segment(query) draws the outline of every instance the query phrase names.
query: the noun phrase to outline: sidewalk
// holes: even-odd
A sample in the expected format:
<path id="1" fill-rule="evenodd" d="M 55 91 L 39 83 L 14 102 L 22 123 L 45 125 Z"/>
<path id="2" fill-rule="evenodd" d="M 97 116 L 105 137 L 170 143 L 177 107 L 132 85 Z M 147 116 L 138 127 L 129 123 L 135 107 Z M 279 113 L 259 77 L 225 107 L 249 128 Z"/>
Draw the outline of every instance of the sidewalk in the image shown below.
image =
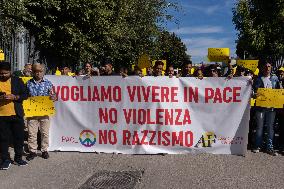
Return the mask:
<path id="1" fill-rule="evenodd" d="M 102 171 L 141 171 L 142 174 L 139 182 L 137 182 L 135 188 L 232 188 L 282 188 L 284 184 L 284 156 L 273 157 L 263 153 L 255 154 L 248 152 L 246 157 L 227 155 L 216 155 L 204 154 L 194 155 L 190 154 L 184 155 L 127 155 L 83 153 L 71 152 L 50 152 L 51 158 L 46 160 L 39 157 L 34 160 L 26 167 L 20 167 L 12 165 L 8 171 L 0 171 L 0 189 L 38 188 L 42 189 L 79 188 L 93 175 Z"/>

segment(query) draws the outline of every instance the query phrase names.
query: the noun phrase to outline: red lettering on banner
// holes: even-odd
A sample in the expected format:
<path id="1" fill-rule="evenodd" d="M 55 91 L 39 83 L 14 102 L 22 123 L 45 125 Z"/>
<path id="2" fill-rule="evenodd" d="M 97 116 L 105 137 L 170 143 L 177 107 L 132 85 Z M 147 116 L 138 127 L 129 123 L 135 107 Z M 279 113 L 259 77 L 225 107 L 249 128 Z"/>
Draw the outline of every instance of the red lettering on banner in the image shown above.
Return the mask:
<path id="1" fill-rule="evenodd" d="M 131 136 L 131 132 L 127 130 L 123 130 L 123 145 L 131 145 L 130 140 Z"/>
<path id="2" fill-rule="evenodd" d="M 137 87 L 136 86 L 130 87 L 132 86 L 127 86 L 128 95 L 129 97 L 131 102 L 134 102 L 135 98 L 136 91 Z"/>
<path id="3" fill-rule="evenodd" d="M 148 87 L 142 86 L 141 89 L 142 87 L 142 92 L 144 99 L 145 102 L 149 102 L 150 93 L 151 89 L 151 86 L 146 86 Z"/>
<path id="4" fill-rule="evenodd" d="M 185 131 L 187 132 L 181 131 L 177 132 L 161 131 L 153 131 L 149 130 L 135 131 L 131 132 L 127 130 L 123 130 L 123 145 L 149 145 L 153 146 L 157 145 L 162 146 L 177 146 L 175 145 L 190 147 L 193 145 L 193 133 L 190 131 Z M 147 139 L 148 137 L 149 141 L 147 143 Z"/>
<path id="5" fill-rule="evenodd" d="M 157 90 L 161 87 L 157 86 L 152 86 L 152 102 L 160 102 L 160 99 L 155 97 L 159 96 L 159 93 L 155 90 Z"/>
<path id="6" fill-rule="evenodd" d="M 241 87 L 235 87 L 231 88 L 229 87 L 225 87 L 223 90 L 219 88 L 216 88 L 215 90 L 211 88 L 205 88 L 205 103 L 209 103 L 210 100 L 213 100 L 213 103 L 225 103 L 238 102 L 242 102 L 240 101 L 242 100 L 237 98 L 241 96 L 240 95 Z"/>
<path id="7" fill-rule="evenodd" d="M 157 138 L 158 142 L 158 145 L 161 145 L 161 134 L 162 136 L 161 131 L 158 131 L 158 140 Z"/>
<path id="8" fill-rule="evenodd" d="M 80 101 L 87 101 L 87 98 L 84 97 L 84 87 L 82 86 L 80 86 Z"/>
<path id="9" fill-rule="evenodd" d="M 130 124 L 130 121 L 132 113 L 132 109 L 126 110 L 128 109 L 123 109 L 124 114 L 124 118 L 125 118 L 127 124 Z"/>
<path id="10" fill-rule="evenodd" d="M 113 93 L 117 95 L 113 95 L 113 100 L 116 102 L 120 102 L 121 100 L 121 95 L 122 97 L 121 92 L 121 88 L 119 86 L 115 86 L 113 89 Z"/>
<path id="11" fill-rule="evenodd" d="M 151 135 L 149 142 L 149 145 L 156 145 L 156 142 L 155 144 L 154 140 L 156 136 L 156 131 L 149 131 L 149 132 Z"/>
<path id="12" fill-rule="evenodd" d="M 133 136 L 132 145 L 141 145 L 138 134 L 138 131 L 134 131 Z"/>
<path id="13" fill-rule="evenodd" d="M 55 94 L 56 95 L 56 99 L 59 99 L 60 86 L 55 86 L 57 87 L 54 86 L 52 87 Z"/>
<path id="14" fill-rule="evenodd" d="M 99 131 L 99 144 L 107 144 L 108 143 L 107 140 L 108 139 L 107 136 L 108 138 L 107 134 L 107 130 L 102 130 L 104 131 L 100 130 Z"/>
<path id="15" fill-rule="evenodd" d="M 184 87 L 184 102 L 193 102 L 193 99 L 195 103 L 198 103 L 199 102 L 199 98 L 198 89 L 197 87 L 193 88 L 194 87 Z"/>
<path id="16" fill-rule="evenodd" d="M 180 131 L 177 137 L 177 132 L 172 132 L 172 146 L 175 146 L 177 144 L 181 146 L 183 146 L 183 131 Z"/>
<path id="17" fill-rule="evenodd" d="M 161 119 L 163 119 L 163 116 L 159 114 L 164 112 L 164 109 L 157 109 L 156 112 L 156 124 L 163 125 L 163 123 Z"/>
<path id="18" fill-rule="evenodd" d="M 186 109 L 184 114 L 183 125 L 191 124 L 191 120 L 189 111 L 190 110 Z"/>
<path id="19" fill-rule="evenodd" d="M 241 97 L 240 96 L 241 87 L 234 87 L 233 90 L 233 102 L 241 102 L 241 99 L 237 99 L 237 97 Z"/>
<path id="20" fill-rule="evenodd" d="M 205 103 L 208 103 L 210 98 L 211 100 L 214 96 L 214 90 L 211 88 L 205 88 Z"/>
<path id="21" fill-rule="evenodd" d="M 142 145 L 148 145 L 148 142 L 146 142 L 147 137 L 148 133 L 148 130 L 147 130 L 140 131 L 144 134 L 143 135 L 141 142 Z"/>
<path id="22" fill-rule="evenodd" d="M 134 124 L 145 125 L 143 124 L 152 125 L 178 125 L 176 126 L 192 124 L 191 123 L 190 111 L 187 109 L 157 109 L 153 110 L 149 109 L 137 109 L 139 110 L 133 109 L 123 109 L 124 117 L 127 124 Z M 137 120 L 138 122 L 135 121 Z"/>
<path id="23" fill-rule="evenodd" d="M 61 97 L 62 101 L 68 101 L 69 99 L 69 87 L 67 86 L 62 86 L 61 89 Z"/>
<path id="24" fill-rule="evenodd" d="M 181 118 L 182 109 L 177 109 L 174 111 L 178 113 L 176 117 L 175 124 L 176 125 L 182 125 L 182 123 L 183 122 L 179 121 L 180 116 Z"/>
<path id="25" fill-rule="evenodd" d="M 98 86 L 93 86 L 95 87 L 89 86 L 56 86 L 58 87 L 53 87 L 53 89 L 58 99 L 62 99 L 62 101 L 106 101 L 111 102 L 115 101 L 116 102 L 120 102 L 122 97 L 121 96 L 121 88 L 118 86 L 110 86 L 104 87 L 106 86 L 100 86 L 98 90 Z"/>
<path id="26" fill-rule="evenodd" d="M 92 101 L 92 93 L 91 86 L 88 86 L 88 101 Z"/>
<path id="27" fill-rule="evenodd" d="M 173 125 L 174 124 L 173 113 L 174 115 L 174 111 L 175 110 L 171 109 L 167 111 L 165 111 L 165 125 Z"/>
<path id="28" fill-rule="evenodd" d="M 100 101 L 100 97 L 97 86 L 94 86 L 93 95 L 92 101 Z"/>
<path id="29" fill-rule="evenodd" d="M 79 95 L 78 91 L 80 90 L 78 86 L 72 86 L 71 89 L 71 100 L 74 101 L 78 101 L 79 99 Z"/>
<path id="30" fill-rule="evenodd" d="M 107 108 L 101 109 L 103 108 L 99 108 L 99 115 L 100 123 L 109 123 L 109 122 L 113 124 L 116 124 L 117 122 L 118 116 L 117 118 L 118 114 L 117 116 L 117 110 L 114 108 L 109 109 L 109 111 Z"/>
<path id="31" fill-rule="evenodd" d="M 101 108 L 99 108 L 99 115 L 100 123 L 104 123 L 102 122 L 107 123 L 108 123 L 108 113 L 107 108 L 104 108 L 104 110 Z"/>
<path id="32" fill-rule="evenodd" d="M 109 130 L 108 135 L 108 139 L 110 144 L 113 145 L 117 144 L 117 140 L 116 131 L 112 130 Z"/>
<path id="33" fill-rule="evenodd" d="M 162 102 L 170 102 L 169 95 L 170 95 L 170 91 L 169 87 L 161 87 L 161 98 Z"/>
<path id="34" fill-rule="evenodd" d="M 137 86 L 137 90 L 138 102 L 139 102 L 143 101 L 141 99 L 141 95 L 140 86 Z"/>
<path id="35" fill-rule="evenodd" d="M 178 100 L 174 98 L 177 97 L 178 87 L 171 87 L 171 102 L 178 102 Z"/>
<path id="36" fill-rule="evenodd" d="M 146 111 L 143 109 L 139 109 L 138 112 L 138 124 L 143 125 L 146 123 Z"/>
<path id="37" fill-rule="evenodd" d="M 193 144 L 193 133 L 191 131 L 187 131 L 186 133 L 185 131 L 185 144 L 187 147 L 191 147 Z"/>
<path id="38" fill-rule="evenodd" d="M 166 131 L 162 133 L 162 138 L 165 140 L 161 143 L 165 146 L 169 146 L 170 145 L 170 141 L 168 137 L 170 136 L 170 133 L 167 131 Z"/>
<path id="39" fill-rule="evenodd" d="M 176 99 L 178 92 L 178 87 L 170 87 L 150 86 L 146 86 L 148 87 L 142 86 L 126 86 L 130 102 L 135 102 L 136 99 L 137 101 L 138 102 L 178 102 L 178 99 Z M 151 101 L 150 101 L 149 97 L 151 96 Z"/>
<path id="40" fill-rule="evenodd" d="M 152 121 L 151 118 L 151 112 L 149 111 L 147 111 L 147 123 L 148 125 L 153 124 L 155 124 L 155 121 Z"/>
<path id="41" fill-rule="evenodd" d="M 227 98 L 227 92 L 232 92 L 232 89 L 230 87 L 226 87 L 226 89 L 225 87 L 223 91 L 224 101 L 226 103 L 230 103 L 232 99 L 232 97 Z"/>
<path id="42" fill-rule="evenodd" d="M 107 89 L 107 91 L 104 86 L 101 86 L 101 91 L 102 95 L 101 93 L 102 99 L 100 100 L 105 101 L 106 98 L 109 102 L 112 102 L 111 91 L 111 86 L 108 86 Z"/>
<path id="43" fill-rule="evenodd" d="M 216 88 L 215 92 L 214 99 L 213 103 L 217 103 L 215 102 L 219 101 L 217 102 L 222 103 L 222 97 L 221 93 L 220 88 Z"/>

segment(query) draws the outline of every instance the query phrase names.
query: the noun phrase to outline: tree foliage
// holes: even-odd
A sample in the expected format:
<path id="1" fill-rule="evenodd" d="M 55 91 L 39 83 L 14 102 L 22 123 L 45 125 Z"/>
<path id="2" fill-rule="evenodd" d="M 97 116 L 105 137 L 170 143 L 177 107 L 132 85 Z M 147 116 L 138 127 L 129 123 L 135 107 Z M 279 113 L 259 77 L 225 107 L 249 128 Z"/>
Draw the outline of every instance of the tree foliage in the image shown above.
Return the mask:
<path id="1" fill-rule="evenodd" d="M 161 22 L 171 17 L 167 13 L 168 8 L 172 6 L 167 0 L 146 0 L 142 1 L 138 0 L 39 0 L 24 0 L 20 1 L 15 0 L 20 4 L 16 7 L 21 7 L 17 13 L 6 11 L 3 18 L 13 20 L 15 23 L 23 25 L 35 39 L 35 48 L 40 51 L 41 58 L 47 60 L 49 66 L 54 67 L 60 64 L 69 64 L 89 62 L 97 64 L 101 63 L 106 58 L 111 59 L 117 65 L 121 65 L 126 66 L 135 62 L 141 53 L 149 53 L 156 49 L 158 43 L 156 41 L 161 30 Z M 3 9 L 11 10 L 7 6 Z"/>
<path id="2" fill-rule="evenodd" d="M 12 52 L 14 47 L 13 46 L 13 41 L 16 40 L 16 34 L 23 29 L 20 24 L 17 20 L 16 18 L 20 17 L 22 12 L 23 12 L 23 7 L 21 6 L 21 2 L 17 0 L 0 0 L 0 48 L 4 49 L 5 51 Z"/>
<path id="3" fill-rule="evenodd" d="M 233 21 L 236 28 L 239 32 L 237 43 L 237 54 L 242 58 L 245 52 L 246 52 L 252 56 L 261 59 L 266 59 L 272 61 L 273 64 L 280 60 L 283 60 L 284 54 L 284 0 L 271 0 L 267 1 L 253 0 L 240 0 L 237 4 L 233 11 Z"/>
<path id="4" fill-rule="evenodd" d="M 160 32 L 160 33 L 155 41 L 155 45 L 152 56 L 156 59 L 163 59 L 167 60 L 167 65 L 172 65 L 176 67 L 181 67 L 183 63 L 190 61 L 190 56 L 186 53 L 187 51 L 186 45 L 182 42 L 180 38 L 174 33 L 171 33 L 165 30 Z"/>

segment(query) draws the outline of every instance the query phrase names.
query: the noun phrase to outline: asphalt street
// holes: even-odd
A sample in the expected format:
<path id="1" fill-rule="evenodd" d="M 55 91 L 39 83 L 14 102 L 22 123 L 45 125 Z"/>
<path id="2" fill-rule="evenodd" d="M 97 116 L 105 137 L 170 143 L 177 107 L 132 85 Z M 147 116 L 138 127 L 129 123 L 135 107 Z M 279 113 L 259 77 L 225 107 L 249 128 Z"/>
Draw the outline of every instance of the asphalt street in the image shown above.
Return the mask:
<path id="1" fill-rule="evenodd" d="M 248 152 L 246 157 L 230 155 L 195 154 L 179 155 L 133 155 L 111 154 L 78 153 L 76 152 L 50 152 L 51 158 L 46 160 L 39 157 L 32 161 L 25 167 L 19 167 L 13 164 L 8 171 L 0 171 L 0 189 L 17 189 L 21 188 L 25 189 L 38 188 L 42 189 L 79 188 L 93 175 L 101 171 L 128 171 L 135 170 L 142 171 L 143 175 L 134 187 L 138 189 L 143 188 L 237 188 L 283 188 L 284 184 L 284 156 L 273 157 L 267 154 L 261 153 L 255 154 Z"/>

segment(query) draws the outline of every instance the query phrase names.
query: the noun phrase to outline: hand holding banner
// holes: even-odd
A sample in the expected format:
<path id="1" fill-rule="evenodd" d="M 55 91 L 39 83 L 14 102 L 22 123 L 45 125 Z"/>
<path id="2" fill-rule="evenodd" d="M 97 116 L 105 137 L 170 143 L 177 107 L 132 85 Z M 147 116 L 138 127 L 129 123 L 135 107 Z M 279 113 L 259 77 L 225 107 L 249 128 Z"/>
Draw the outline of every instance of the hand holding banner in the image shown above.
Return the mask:
<path id="1" fill-rule="evenodd" d="M 53 101 L 51 100 L 49 96 L 37 96 L 35 97 L 31 97 L 24 101 L 23 102 L 23 106 L 25 114 L 25 117 L 44 116 L 48 116 L 56 114 L 55 113 L 55 109 Z"/>

